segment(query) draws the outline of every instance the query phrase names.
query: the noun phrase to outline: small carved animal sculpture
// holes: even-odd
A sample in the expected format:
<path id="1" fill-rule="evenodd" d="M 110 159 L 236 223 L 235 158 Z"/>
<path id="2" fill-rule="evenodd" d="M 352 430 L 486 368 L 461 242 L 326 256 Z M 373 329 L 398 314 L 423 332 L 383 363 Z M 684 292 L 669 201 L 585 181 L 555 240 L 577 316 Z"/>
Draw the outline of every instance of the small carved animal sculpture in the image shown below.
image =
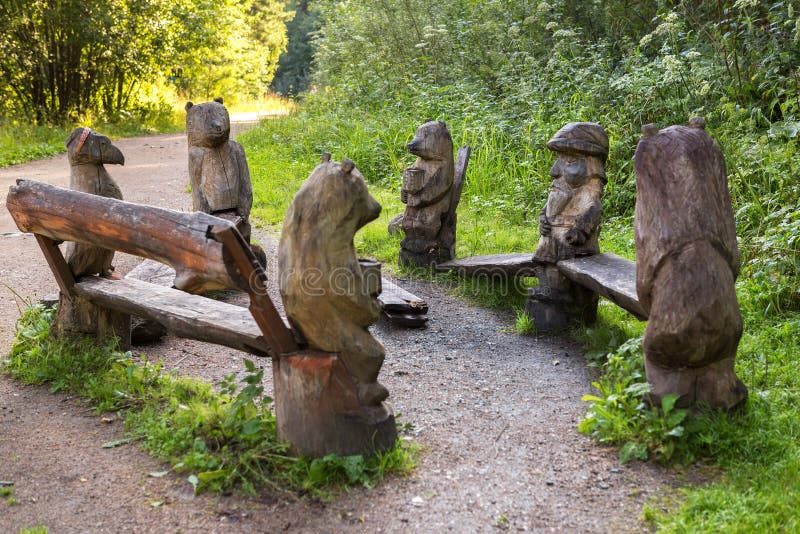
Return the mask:
<path id="1" fill-rule="evenodd" d="M 71 132 L 66 141 L 67 155 L 70 166 L 70 189 L 110 198 L 122 199 L 122 192 L 103 166 L 107 163 L 124 165 L 124 157 L 121 151 L 106 137 L 87 128 L 77 128 Z M 115 251 L 81 243 L 68 242 L 64 256 L 75 277 L 96 274 L 107 276 L 113 271 L 112 262 Z"/>
<path id="2" fill-rule="evenodd" d="M 747 400 L 747 389 L 734 372 L 735 355 L 743 326 L 734 286 L 739 269 L 739 258 L 732 207 L 728 190 L 724 158 L 717 144 L 704 130 L 705 120 L 696 116 L 688 126 L 673 126 L 659 131 L 651 125 L 645 127 L 634 157 L 637 188 L 634 231 L 637 253 L 637 291 L 642 307 L 650 314 L 643 341 L 647 379 L 653 386 L 652 396 L 657 400 L 670 393 L 680 393 L 679 406 L 706 404 L 713 408 L 732 408 Z"/>
<path id="3" fill-rule="evenodd" d="M 456 218 L 450 215 L 452 190 L 454 174 L 453 143 L 445 122 L 428 120 L 417 129 L 414 139 L 408 145 L 408 150 L 418 157 L 413 166 L 404 171 L 403 184 L 400 197 L 407 206 L 402 221 L 402 227 L 405 237 L 401 243 L 400 262 L 407 265 L 426 266 L 439 262 L 451 260 L 454 256 Z"/>
<path id="4" fill-rule="evenodd" d="M 230 117 L 221 97 L 214 101 L 195 105 L 191 102 L 186 103 L 186 130 L 189 148 L 189 172 L 192 191 L 193 209 L 227 219 L 235 223 L 243 237 L 249 244 L 251 233 L 249 219 L 253 198 L 251 179 L 244 150 L 239 143 L 230 139 Z"/>
<path id="5" fill-rule="evenodd" d="M 388 395 L 387 389 L 376 381 L 384 359 L 384 348 L 369 334 L 368 327 L 380 317 L 380 306 L 375 295 L 369 295 L 352 240 L 356 231 L 379 216 L 382 207 L 370 194 L 362 176 L 352 161 L 345 159 L 340 163 L 332 162 L 327 154 L 321 164 L 316 167 L 298 192 L 289 208 L 284 223 L 278 252 L 280 292 L 288 319 L 304 336 L 312 348 L 338 353 L 357 386 L 359 401 L 365 406 L 378 406 Z"/>

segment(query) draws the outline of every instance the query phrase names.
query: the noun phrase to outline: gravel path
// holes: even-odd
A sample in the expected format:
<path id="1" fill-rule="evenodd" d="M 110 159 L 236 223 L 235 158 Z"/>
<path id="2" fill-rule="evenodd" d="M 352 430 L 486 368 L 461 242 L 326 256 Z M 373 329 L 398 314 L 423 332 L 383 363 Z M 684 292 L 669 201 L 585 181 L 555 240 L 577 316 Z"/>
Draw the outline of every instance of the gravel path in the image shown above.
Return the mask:
<path id="1" fill-rule="evenodd" d="M 16 506 L 0 503 L 0 532 L 15 532 L 24 527 L 46 525 L 52 532 L 170 532 L 199 530 L 213 532 L 489 532 L 493 530 L 607 532 L 648 530 L 640 520 L 642 505 L 649 497 L 668 491 L 676 482 L 674 473 L 649 464 L 619 465 L 614 451 L 600 447 L 575 431 L 585 408 L 579 398 L 590 391 L 590 374 L 575 343 L 556 338 L 520 336 L 511 332 L 512 314 L 479 308 L 451 296 L 437 284 L 421 281 L 401 281 L 402 286 L 429 301 L 431 321 L 425 330 L 405 330 L 382 321 L 372 329 L 388 352 L 381 380 L 389 389 L 394 412 L 413 426 L 414 438 L 423 448 L 420 464 L 410 477 L 389 479 L 374 490 L 356 489 L 329 503 L 259 497 L 194 495 L 184 476 L 148 477 L 148 473 L 165 468 L 133 444 L 106 450 L 99 445 L 124 435 L 120 421 L 104 425 L 83 401 L 37 387 L 25 387 L 0 375 L 0 480 L 13 480 Z M 56 285 L 32 236 L 19 235 L 5 208 L 5 194 L 15 178 L 22 176 L 59 185 L 68 184 L 67 158 L 63 156 L 0 170 L 0 323 L 0 355 L 8 352 L 18 311 L 18 296 L 34 299 L 56 292 Z M 127 159 L 126 167 L 109 167 L 127 200 L 188 210 L 185 136 L 163 135 L 117 141 Z M 167 338 L 164 343 L 135 349 L 184 374 L 214 381 L 242 368 L 243 353 L 195 341 Z M 137 259 L 118 254 L 115 263 L 123 273 L 136 265 Z M 275 240 L 258 230 L 256 234 L 274 260 Z M 275 261 L 267 269 L 274 274 Z M 264 385 L 271 391 L 269 376 Z"/>

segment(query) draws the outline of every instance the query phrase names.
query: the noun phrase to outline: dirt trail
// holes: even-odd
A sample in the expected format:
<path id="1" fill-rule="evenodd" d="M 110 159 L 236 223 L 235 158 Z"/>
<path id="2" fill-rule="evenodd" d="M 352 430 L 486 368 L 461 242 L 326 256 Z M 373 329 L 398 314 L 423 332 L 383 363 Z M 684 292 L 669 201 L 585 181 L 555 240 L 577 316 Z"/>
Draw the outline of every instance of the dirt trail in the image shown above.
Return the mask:
<path id="1" fill-rule="evenodd" d="M 354 490 L 329 503 L 262 498 L 194 496 L 184 476 L 148 477 L 165 467 L 132 444 L 103 450 L 101 444 L 123 436 L 122 423 L 103 424 L 84 402 L 37 387 L 25 387 L 0 375 L 0 480 L 13 480 L 17 506 L 0 501 L 0 532 L 15 532 L 24 527 L 45 525 L 53 532 L 166 532 L 183 531 L 238 532 L 488 532 L 493 530 L 610 532 L 647 530 L 640 521 L 641 505 L 648 498 L 673 486 L 672 474 L 652 465 L 619 466 L 614 452 L 597 446 L 575 430 L 585 408 L 579 398 L 590 391 L 590 376 L 577 346 L 561 339 L 524 337 L 508 332 L 514 318 L 509 313 L 481 309 L 449 296 L 433 283 L 404 281 L 402 285 L 429 301 L 431 321 L 426 330 L 403 330 L 381 321 L 373 331 L 386 347 L 387 357 L 382 376 L 396 414 L 415 427 L 416 440 L 425 448 L 418 468 L 407 478 L 388 480 L 373 490 Z M 108 166 L 127 200 L 184 210 L 190 208 L 185 137 L 180 134 L 127 139 L 116 142 L 127 158 L 125 167 Z M 67 186 L 68 170 L 65 155 L 0 170 L 0 282 L 23 297 L 35 299 L 56 292 L 56 285 L 32 236 L 19 235 L 5 207 L 6 192 L 17 176 Z M 158 345 L 135 349 L 182 373 L 213 381 L 242 368 L 242 352 L 198 342 L 170 338 Z M 17 299 L 7 287 L 0 287 L 0 355 L 8 353 L 18 312 Z M 273 260 L 275 243 L 269 235 L 255 232 Z M 114 263 L 124 272 L 136 264 L 136 259 L 119 255 Z"/>

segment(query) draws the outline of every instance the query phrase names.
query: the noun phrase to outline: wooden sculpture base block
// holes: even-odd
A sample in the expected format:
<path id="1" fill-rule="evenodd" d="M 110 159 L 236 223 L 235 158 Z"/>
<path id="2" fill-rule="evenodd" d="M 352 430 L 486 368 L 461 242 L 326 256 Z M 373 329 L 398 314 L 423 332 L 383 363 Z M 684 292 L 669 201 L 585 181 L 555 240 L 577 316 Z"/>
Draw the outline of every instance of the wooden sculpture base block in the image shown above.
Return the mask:
<path id="1" fill-rule="evenodd" d="M 390 449 L 397 440 L 395 419 L 390 407 L 385 402 L 378 406 L 362 406 L 358 401 L 355 383 L 336 354 L 312 351 L 303 352 L 273 359 L 274 392 L 278 436 L 291 444 L 294 453 L 314 457 L 322 457 L 331 453 L 342 455 L 369 455 Z"/>
<path id="2" fill-rule="evenodd" d="M 645 366 L 647 381 L 652 385 L 651 400 L 659 406 L 664 395 L 675 393 L 682 395 L 676 402 L 677 407 L 684 408 L 695 406 L 705 406 L 715 409 L 731 410 L 746 402 L 748 395 L 747 389 L 734 372 L 735 357 L 731 357 L 705 366 L 695 368 L 667 369 L 652 362 L 645 356 Z"/>
<path id="3" fill-rule="evenodd" d="M 131 315 L 101 307 L 79 296 L 68 297 L 64 293 L 60 293 L 57 315 L 52 327 L 53 334 L 57 337 L 80 337 L 90 334 L 96 336 L 100 342 L 104 342 L 117 337 L 120 350 L 129 350 L 131 343 Z"/>
<path id="4" fill-rule="evenodd" d="M 597 313 L 598 297 L 592 290 L 575 283 L 565 277 L 553 265 L 537 269 L 539 285 L 528 289 L 529 296 L 525 306 L 526 314 L 530 317 L 540 332 L 551 332 L 567 328 L 573 323 L 590 325 L 595 322 Z"/>

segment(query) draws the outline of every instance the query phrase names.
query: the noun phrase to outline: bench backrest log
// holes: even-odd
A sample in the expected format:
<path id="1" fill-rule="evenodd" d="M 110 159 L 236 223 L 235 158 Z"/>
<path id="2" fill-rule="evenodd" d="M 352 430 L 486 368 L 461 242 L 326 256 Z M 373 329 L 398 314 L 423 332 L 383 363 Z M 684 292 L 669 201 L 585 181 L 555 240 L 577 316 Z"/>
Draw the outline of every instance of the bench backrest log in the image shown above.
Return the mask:
<path id="1" fill-rule="evenodd" d="M 155 260 L 172 266 L 180 277 L 191 277 L 224 287 L 237 287 L 250 295 L 250 311 L 262 334 L 271 354 L 278 355 L 297 351 L 298 347 L 293 334 L 284 322 L 266 293 L 266 275 L 247 244 L 231 222 L 201 212 L 185 213 L 88 194 L 28 180 L 20 180 L 9 191 L 6 204 L 20 231 L 34 233 L 63 292 L 72 296 L 75 281 L 57 245 L 64 241 L 81 242 Z"/>

